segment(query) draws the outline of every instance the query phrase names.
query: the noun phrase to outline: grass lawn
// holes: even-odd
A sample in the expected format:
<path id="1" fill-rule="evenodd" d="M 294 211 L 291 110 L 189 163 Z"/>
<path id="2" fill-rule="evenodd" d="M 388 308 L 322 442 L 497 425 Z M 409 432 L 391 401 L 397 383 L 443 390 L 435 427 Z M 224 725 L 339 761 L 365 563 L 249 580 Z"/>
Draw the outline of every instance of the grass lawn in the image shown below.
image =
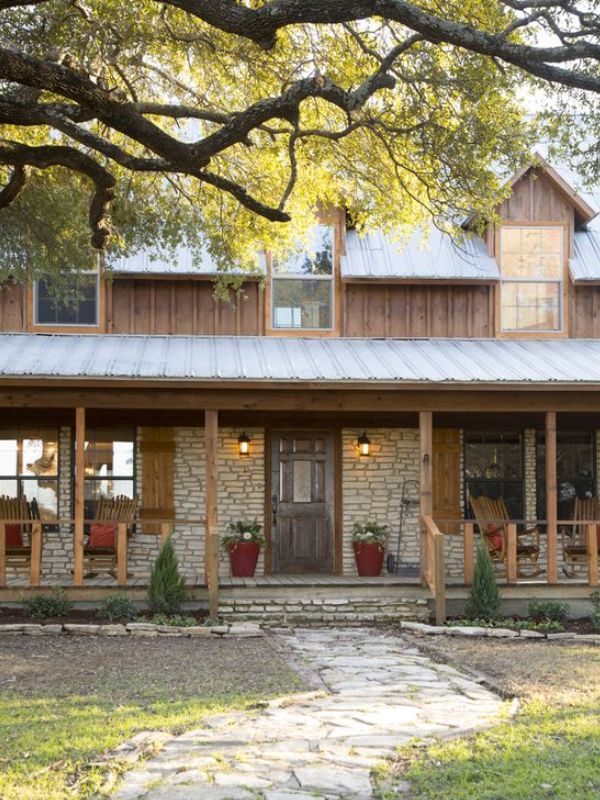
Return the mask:
<path id="1" fill-rule="evenodd" d="M 517 644 L 499 640 L 461 640 L 445 637 L 432 645 L 440 656 L 457 666 L 468 665 L 495 678 L 499 685 L 521 697 L 522 709 L 518 717 L 473 737 L 433 745 L 425 751 L 405 749 L 394 769 L 396 776 L 411 783 L 410 792 L 404 796 L 413 800 L 536 800 L 551 798 L 558 800 L 597 800 L 600 794 L 600 648 L 539 642 Z"/>
<path id="2" fill-rule="evenodd" d="M 13 636 L 2 638 L 0 655 L 0 796 L 4 800 L 49 800 L 85 798 L 97 791 L 103 782 L 103 768 L 90 763 L 104 751 L 113 748 L 137 732 L 162 730 L 180 732 L 197 724 L 205 714 L 247 706 L 258 700 L 303 689 L 299 678 L 263 639 L 122 639 Z"/>

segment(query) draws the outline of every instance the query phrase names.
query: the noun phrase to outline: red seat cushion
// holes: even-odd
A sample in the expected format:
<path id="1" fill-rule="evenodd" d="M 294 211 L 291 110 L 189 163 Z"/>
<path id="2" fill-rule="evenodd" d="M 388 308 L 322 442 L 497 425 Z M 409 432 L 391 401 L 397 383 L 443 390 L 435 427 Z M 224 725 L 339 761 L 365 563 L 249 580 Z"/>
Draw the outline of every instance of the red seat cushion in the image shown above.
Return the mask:
<path id="1" fill-rule="evenodd" d="M 117 524 L 105 523 L 95 523 L 91 525 L 88 548 L 115 548 L 115 536 L 117 528 Z"/>
<path id="2" fill-rule="evenodd" d="M 502 528 L 498 529 L 498 525 L 495 523 L 488 523 L 486 526 L 486 538 L 492 551 L 499 552 L 503 550 L 503 535 Z"/>
<path id="3" fill-rule="evenodd" d="M 597 525 L 596 528 L 596 532 L 598 548 L 600 549 L 600 525 Z"/>
<path id="4" fill-rule="evenodd" d="M 23 547 L 23 541 L 21 531 L 21 525 L 17 523 L 13 523 L 5 525 L 6 543 L 6 548 L 15 547 Z"/>

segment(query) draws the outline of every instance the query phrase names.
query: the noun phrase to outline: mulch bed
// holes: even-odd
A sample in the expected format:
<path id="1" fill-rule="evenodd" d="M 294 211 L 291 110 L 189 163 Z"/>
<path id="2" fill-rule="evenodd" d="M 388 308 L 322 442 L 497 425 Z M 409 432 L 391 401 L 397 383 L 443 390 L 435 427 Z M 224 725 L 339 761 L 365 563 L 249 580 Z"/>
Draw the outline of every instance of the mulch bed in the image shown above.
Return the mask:
<path id="1" fill-rule="evenodd" d="M 10 607 L 2 607 L 0 611 L 0 624 L 26 624 L 30 623 L 46 625 L 59 623 L 64 624 L 74 624 L 107 625 L 116 622 L 126 623 L 132 620 L 127 619 L 112 621 L 99 616 L 96 609 L 73 609 L 66 616 L 45 618 L 33 617 L 20 610 Z M 205 610 L 183 611 L 181 615 L 192 617 L 196 620 L 198 625 L 202 625 L 208 614 Z M 137 621 L 151 620 L 152 615 L 147 611 L 140 611 L 136 616 Z"/>

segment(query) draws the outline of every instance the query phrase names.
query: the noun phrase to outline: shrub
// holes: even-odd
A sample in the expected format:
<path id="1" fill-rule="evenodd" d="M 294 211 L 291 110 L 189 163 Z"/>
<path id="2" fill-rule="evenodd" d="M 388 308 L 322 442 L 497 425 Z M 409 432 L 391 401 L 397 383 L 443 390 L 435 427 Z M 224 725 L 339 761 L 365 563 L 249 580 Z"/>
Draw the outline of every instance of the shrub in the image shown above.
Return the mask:
<path id="1" fill-rule="evenodd" d="M 26 613 L 35 618 L 48 618 L 65 616 L 72 610 L 73 604 L 69 599 L 64 589 L 57 587 L 53 587 L 50 594 L 41 594 L 28 599 L 24 603 L 24 609 Z"/>
<path id="2" fill-rule="evenodd" d="M 107 619 L 112 622 L 124 619 L 130 620 L 136 617 L 136 608 L 130 599 L 125 595 L 121 593 L 113 593 L 104 598 L 99 608 L 98 613 L 99 617 Z"/>
<path id="3" fill-rule="evenodd" d="M 179 614 L 173 615 L 168 615 L 161 613 L 157 613 L 148 621 L 154 624 L 163 626 L 184 627 L 190 627 L 195 626 L 198 624 L 196 619 L 191 616 L 187 616 Z"/>
<path id="4" fill-rule="evenodd" d="M 352 538 L 353 542 L 369 544 L 378 544 L 384 547 L 389 537 L 389 525 L 381 524 L 376 521 L 368 521 L 364 524 L 358 523 L 354 523 L 352 531 Z"/>
<path id="5" fill-rule="evenodd" d="M 466 616 L 471 619 L 492 618 L 496 616 L 500 606 L 500 597 L 495 577 L 493 564 L 487 546 L 481 541 L 477 549 L 474 567 L 473 582 L 470 590 L 466 608 Z"/>
<path id="6" fill-rule="evenodd" d="M 555 621 L 564 625 L 569 616 L 570 608 L 569 603 L 558 601 L 534 601 L 529 604 L 528 608 L 529 616 L 537 622 L 546 622 Z"/>
<path id="7" fill-rule="evenodd" d="M 153 566 L 150 578 L 148 593 L 150 608 L 154 613 L 169 614 L 178 614 L 185 597 L 185 582 L 179 571 L 178 562 L 170 536 L 162 546 Z"/>

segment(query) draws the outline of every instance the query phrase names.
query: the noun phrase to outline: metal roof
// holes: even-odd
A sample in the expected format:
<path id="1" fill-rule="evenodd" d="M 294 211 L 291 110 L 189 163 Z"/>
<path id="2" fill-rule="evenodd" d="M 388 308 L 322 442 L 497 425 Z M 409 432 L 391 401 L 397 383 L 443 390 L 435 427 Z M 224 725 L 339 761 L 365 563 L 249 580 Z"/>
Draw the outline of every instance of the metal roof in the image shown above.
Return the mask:
<path id="1" fill-rule="evenodd" d="M 445 279 L 480 280 L 499 280 L 499 271 L 496 261 L 488 255 L 485 243 L 478 236 L 466 237 L 458 242 L 432 225 L 427 232 L 415 231 L 407 241 L 395 240 L 378 230 L 360 237 L 354 230 L 348 231 L 346 239 L 346 254 L 341 257 L 341 278 L 380 278 Z"/>
<path id="2" fill-rule="evenodd" d="M 393 339 L 272 337 L 91 335 L 53 334 L 0 334 L 0 378 L 130 379 L 168 381 L 263 381 L 270 384 L 281 382 L 341 382 L 365 384 L 381 383 L 466 384 L 600 384 L 600 340 Z"/>
<path id="3" fill-rule="evenodd" d="M 194 252 L 189 248 L 182 245 L 176 249 L 170 258 L 166 256 L 160 256 L 148 250 L 142 250 L 133 255 L 115 260 L 109 267 L 114 273 L 160 275 L 215 275 L 222 271 L 215 260 L 205 247 L 199 252 Z M 265 272 L 265 262 L 264 255 L 259 255 L 259 265 L 258 272 Z M 234 273 L 240 272 L 238 267 L 231 267 L 227 272 Z"/>
<path id="4" fill-rule="evenodd" d="M 600 280 L 600 230 L 589 230 L 585 231 L 576 232 L 573 238 L 573 254 L 570 260 L 570 270 L 573 280 L 579 282 Z"/>

